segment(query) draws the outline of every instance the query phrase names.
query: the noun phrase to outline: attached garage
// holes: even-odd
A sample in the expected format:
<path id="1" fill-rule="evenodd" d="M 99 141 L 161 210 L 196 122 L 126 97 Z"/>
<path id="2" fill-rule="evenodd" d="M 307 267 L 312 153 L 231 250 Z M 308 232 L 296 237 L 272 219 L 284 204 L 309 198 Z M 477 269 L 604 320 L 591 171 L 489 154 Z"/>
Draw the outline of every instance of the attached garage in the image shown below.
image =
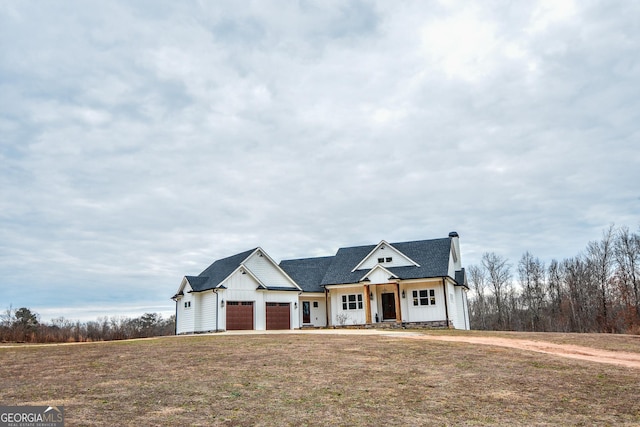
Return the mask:
<path id="1" fill-rule="evenodd" d="M 226 309 L 226 330 L 254 330 L 254 311 L 253 302 L 249 301 L 228 301 Z"/>
<path id="2" fill-rule="evenodd" d="M 286 303 L 266 302 L 266 329 L 269 330 L 286 329 L 290 329 L 290 303 Z"/>

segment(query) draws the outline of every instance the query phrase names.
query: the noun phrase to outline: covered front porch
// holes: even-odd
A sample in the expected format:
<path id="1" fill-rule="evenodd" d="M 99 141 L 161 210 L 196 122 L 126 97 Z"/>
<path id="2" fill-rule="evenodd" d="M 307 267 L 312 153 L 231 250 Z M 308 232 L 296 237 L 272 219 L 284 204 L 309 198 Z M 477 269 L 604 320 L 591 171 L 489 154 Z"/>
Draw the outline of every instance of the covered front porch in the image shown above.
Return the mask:
<path id="1" fill-rule="evenodd" d="M 441 322 L 445 325 L 449 324 L 451 304 L 447 301 L 446 284 L 442 278 L 435 279 L 409 280 L 403 281 L 397 280 L 380 283 L 373 283 L 367 280 L 352 284 L 326 286 L 328 309 L 328 326 L 340 326 L 395 325 L 431 325 L 439 327 Z"/>
<path id="2" fill-rule="evenodd" d="M 399 283 L 395 283 L 377 284 L 363 284 L 363 292 L 365 303 L 365 324 L 385 322 L 393 322 L 400 323 L 402 320 L 402 312 L 401 301 L 402 295 Z"/>
<path id="3" fill-rule="evenodd" d="M 328 299 L 330 303 L 329 311 L 330 315 L 330 324 L 334 326 L 357 325 L 367 325 L 386 322 L 403 322 L 401 300 L 405 295 L 401 289 L 400 284 L 396 282 L 377 284 L 371 284 L 366 282 L 361 284 L 332 286 L 327 286 Z"/>

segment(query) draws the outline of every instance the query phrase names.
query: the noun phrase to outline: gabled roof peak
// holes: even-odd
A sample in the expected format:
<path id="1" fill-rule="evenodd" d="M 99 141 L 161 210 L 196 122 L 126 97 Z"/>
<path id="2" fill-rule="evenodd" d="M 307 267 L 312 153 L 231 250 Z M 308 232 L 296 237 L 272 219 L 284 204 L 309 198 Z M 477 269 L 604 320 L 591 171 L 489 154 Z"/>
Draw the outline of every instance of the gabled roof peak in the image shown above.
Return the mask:
<path id="1" fill-rule="evenodd" d="M 451 253 L 451 238 L 446 237 L 442 238 L 427 239 L 395 243 L 389 243 L 385 240 L 381 241 L 390 245 L 382 252 L 386 253 L 387 249 L 392 248 L 415 263 L 408 262 L 403 266 L 395 265 L 395 255 L 394 262 L 390 264 L 382 263 L 381 265 L 400 279 L 416 279 L 421 278 L 444 277 L 449 275 L 449 261 Z M 343 247 L 338 250 L 329 267 L 322 281 L 323 286 L 329 285 L 357 283 L 363 276 L 362 261 L 370 257 L 379 245 L 363 246 Z M 369 269 L 374 267 L 377 263 L 372 262 L 367 265 Z M 360 270 L 355 270 L 353 266 L 359 266 Z"/>
<path id="2" fill-rule="evenodd" d="M 366 272 L 359 281 L 360 282 L 369 280 L 369 276 L 376 272 L 376 271 L 380 270 L 384 272 L 388 275 L 389 279 L 389 280 L 398 278 L 398 276 L 396 275 L 388 269 L 383 266 L 379 264 L 378 264 Z"/>
<path id="3" fill-rule="evenodd" d="M 403 253 L 385 240 L 382 240 L 351 270 L 353 272 L 358 270 L 362 265 L 366 263 L 373 254 L 378 250 L 385 250 L 389 249 L 392 253 L 393 252 L 407 260 L 411 264 L 414 266 L 419 267 L 420 265 L 405 254 Z"/>

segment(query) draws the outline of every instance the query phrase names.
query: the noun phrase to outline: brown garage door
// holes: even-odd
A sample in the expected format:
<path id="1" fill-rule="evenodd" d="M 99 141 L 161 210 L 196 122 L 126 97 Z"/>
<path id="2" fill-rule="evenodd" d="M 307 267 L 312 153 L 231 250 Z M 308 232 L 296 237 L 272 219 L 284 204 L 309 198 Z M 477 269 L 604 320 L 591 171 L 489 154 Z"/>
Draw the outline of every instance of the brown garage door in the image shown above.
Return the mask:
<path id="1" fill-rule="evenodd" d="M 227 302 L 226 319 L 226 330 L 250 330 L 254 329 L 254 322 L 253 315 L 254 317 L 253 302 L 245 302 L 231 301 Z"/>
<path id="2" fill-rule="evenodd" d="M 290 329 L 290 303 L 281 303 L 268 302 L 266 305 L 266 330 L 281 329 Z"/>

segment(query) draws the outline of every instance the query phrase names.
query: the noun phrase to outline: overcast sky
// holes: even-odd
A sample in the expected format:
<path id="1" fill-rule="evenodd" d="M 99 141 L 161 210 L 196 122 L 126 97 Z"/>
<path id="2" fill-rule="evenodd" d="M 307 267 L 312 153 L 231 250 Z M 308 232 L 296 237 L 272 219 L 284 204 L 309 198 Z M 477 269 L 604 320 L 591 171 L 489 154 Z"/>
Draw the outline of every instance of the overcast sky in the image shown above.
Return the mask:
<path id="1" fill-rule="evenodd" d="M 46 320 L 57 316 L 85 320 L 106 316 L 174 312 L 172 297 L 184 275 L 197 275 L 213 261 L 260 245 L 276 260 L 334 254 L 338 247 L 446 237 L 453 229 L 461 235 L 463 265 L 479 264 L 482 252 L 496 252 L 515 263 L 527 249 L 545 262 L 577 255 L 611 223 L 637 230 L 640 223 L 640 2 L 624 1 L 332 1 L 180 1 L 28 2 L 0 1 L 0 309 L 28 306 Z"/>

